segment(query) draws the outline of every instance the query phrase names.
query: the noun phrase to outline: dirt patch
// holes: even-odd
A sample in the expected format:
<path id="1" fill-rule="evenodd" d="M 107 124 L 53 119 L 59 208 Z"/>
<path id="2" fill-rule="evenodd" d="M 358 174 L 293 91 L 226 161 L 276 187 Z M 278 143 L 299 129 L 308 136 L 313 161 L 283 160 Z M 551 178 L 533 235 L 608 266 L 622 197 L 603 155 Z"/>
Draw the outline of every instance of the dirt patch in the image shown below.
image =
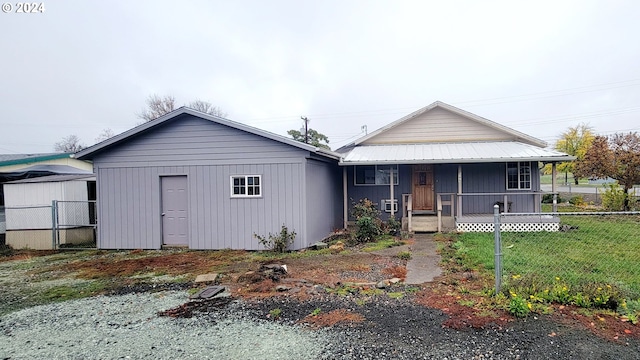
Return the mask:
<path id="1" fill-rule="evenodd" d="M 310 314 L 299 322 L 309 324 L 312 328 L 330 327 L 338 324 L 342 324 L 352 326 L 357 323 L 363 322 L 365 319 L 361 314 L 344 309 L 336 309 L 329 312 L 315 315 Z"/>

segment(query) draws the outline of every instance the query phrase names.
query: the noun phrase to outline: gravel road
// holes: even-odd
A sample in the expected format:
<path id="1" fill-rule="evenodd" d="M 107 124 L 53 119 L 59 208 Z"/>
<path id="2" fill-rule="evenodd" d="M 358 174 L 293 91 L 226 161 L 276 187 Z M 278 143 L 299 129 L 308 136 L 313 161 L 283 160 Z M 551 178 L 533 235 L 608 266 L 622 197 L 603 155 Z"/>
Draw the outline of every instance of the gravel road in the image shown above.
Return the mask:
<path id="1" fill-rule="evenodd" d="M 492 327 L 487 329 L 460 331 L 442 327 L 446 315 L 439 311 L 416 305 L 407 299 L 378 299 L 364 303 L 336 296 L 302 302 L 292 299 L 272 298 L 253 303 L 234 301 L 222 308 L 204 306 L 188 318 L 158 317 L 158 312 L 174 308 L 188 301 L 186 291 L 161 291 L 97 297 L 29 308 L 0 317 L 0 359 L 32 359 L 41 358 L 64 359 L 297 359 L 640 359 L 640 342 L 615 343 L 600 339 L 587 332 L 560 325 L 543 318 L 515 322 L 504 328 Z M 327 312 L 333 309 L 347 309 L 363 315 L 366 320 L 352 326 L 337 326 L 319 331 L 297 323 L 315 309 Z M 283 310 L 278 321 L 268 319 L 269 312 L 276 308 Z"/>

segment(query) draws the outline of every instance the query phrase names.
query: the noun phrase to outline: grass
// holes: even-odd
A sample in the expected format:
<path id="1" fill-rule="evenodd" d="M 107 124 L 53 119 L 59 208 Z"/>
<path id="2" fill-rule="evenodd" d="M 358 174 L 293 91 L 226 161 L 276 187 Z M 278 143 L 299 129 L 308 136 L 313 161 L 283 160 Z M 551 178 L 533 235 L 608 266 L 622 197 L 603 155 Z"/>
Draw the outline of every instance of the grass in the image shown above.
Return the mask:
<path id="1" fill-rule="evenodd" d="M 394 237 L 390 236 L 384 236 L 375 242 L 368 244 L 361 250 L 365 252 L 370 252 L 382 250 L 387 248 L 391 248 L 391 247 L 404 245 L 404 242 L 400 241 L 397 241 Z"/>
<path id="2" fill-rule="evenodd" d="M 640 222 L 640 218 L 636 216 L 616 217 L 606 216 L 561 216 L 561 223 L 572 226 L 573 230 L 561 232 L 502 233 L 503 249 L 503 276 L 506 290 L 518 288 L 518 292 L 527 291 L 526 295 L 545 297 L 544 292 L 554 293 L 556 298 L 568 301 L 584 301 L 576 295 L 588 296 L 587 303 L 603 305 L 603 295 L 621 297 L 634 300 L 640 298 Z M 459 236 L 453 245 L 455 259 L 465 267 L 494 271 L 494 239 L 492 233 L 467 233 Z"/>

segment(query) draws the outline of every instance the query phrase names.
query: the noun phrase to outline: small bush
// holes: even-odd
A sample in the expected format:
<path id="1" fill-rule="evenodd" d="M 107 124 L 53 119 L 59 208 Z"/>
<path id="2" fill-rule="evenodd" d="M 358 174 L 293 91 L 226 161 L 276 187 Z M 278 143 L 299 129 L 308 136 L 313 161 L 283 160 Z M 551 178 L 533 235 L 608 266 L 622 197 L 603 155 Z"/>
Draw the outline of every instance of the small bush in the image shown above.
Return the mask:
<path id="1" fill-rule="evenodd" d="M 352 216 L 356 219 L 356 223 L 355 242 L 357 243 L 368 242 L 376 239 L 374 238 L 382 233 L 382 227 L 383 223 L 380 219 L 380 211 L 376 208 L 376 204 L 365 197 L 358 202 L 353 204 Z"/>
<path id="2" fill-rule="evenodd" d="M 582 195 L 576 195 L 578 196 L 574 196 L 569 199 L 569 203 L 576 206 L 584 206 L 585 204 L 585 202 Z"/>
<path id="3" fill-rule="evenodd" d="M 355 233 L 356 241 L 360 243 L 373 241 L 377 236 L 381 234 L 381 230 L 375 219 L 365 216 L 358 219 L 356 223 L 357 228 Z"/>
<path id="4" fill-rule="evenodd" d="M 390 235 L 395 236 L 399 236 L 401 233 L 401 229 L 402 225 L 400 221 L 399 221 L 394 217 L 390 217 L 386 224 L 389 236 Z"/>
<path id="5" fill-rule="evenodd" d="M 279 234 L 275 234 L 269 233 L 268 238 L 260 235 L 254 234 L 254 237 L 258 240 L 261 245 L 270 250 L 277 253 L 284 253 L 288 248 L 294 241 L 297 234 L 293 231 L 289 232 L 288 228 L 283 224 L 281 230 Z"/>
<path id="6" fill-rule="evenodd" d="M 620 188 L 617 184 L 610 184 L 604 186 L 604 191 L 602 194 L 602 204 L 604 209 L 608 211 L 624 211 L 625 199 L 627 198 L 627 194 L 625 193 L 624 189 Z"/>
<path id="7" fill-rule="evenodd" d="M 411 253 L 408 251 L 403 251 L 399 253 L 398 253 L 397 257 L 402 260 L 410 260 L 411 258 Z"/>

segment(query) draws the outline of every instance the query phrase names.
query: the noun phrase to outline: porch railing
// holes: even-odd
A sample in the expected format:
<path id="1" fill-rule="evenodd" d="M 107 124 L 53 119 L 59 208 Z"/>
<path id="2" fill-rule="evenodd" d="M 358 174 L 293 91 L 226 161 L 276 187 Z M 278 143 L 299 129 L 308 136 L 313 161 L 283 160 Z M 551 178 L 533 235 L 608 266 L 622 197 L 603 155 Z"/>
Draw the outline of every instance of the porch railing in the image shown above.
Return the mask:
<path id="1" fill-rule="evenodd" d="M 498 204 L 500 212 L 508 213 L 512 211 L 513 202 L 511 201 L 516 196 L 521 196 L 523 195 L 532 197 L 533 208 L 518 212 L 531 212 L 538 213 L 542 210 L 540 206 L 543 193 L 541 192 L 510 192 L 506 193 L 502 192 L 500 193 L 469 193 L 455 194 L 457 199 L 456 214 L 459 217 L 463 216 L 463 198 L 469 199 L 473 197 L 484 197 L 488 196 L 500 199 L 494 203 L 489 204 L 486 211 L 482 212 L 474 212 L 472 213 L 492 214 L 493 206 Z"/>

